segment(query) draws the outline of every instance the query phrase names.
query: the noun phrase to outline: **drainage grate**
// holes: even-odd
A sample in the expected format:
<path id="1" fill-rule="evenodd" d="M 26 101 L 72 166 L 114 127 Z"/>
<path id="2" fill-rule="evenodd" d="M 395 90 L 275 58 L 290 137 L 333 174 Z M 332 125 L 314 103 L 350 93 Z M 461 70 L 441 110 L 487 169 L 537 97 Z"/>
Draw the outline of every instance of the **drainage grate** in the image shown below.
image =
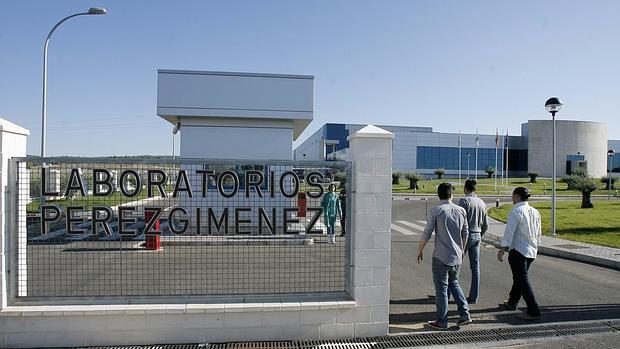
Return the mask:
<path id="1" fill-rule="evenodd" d="M 588 324 L 563 324 L 553 325 L 553 326 L 559 334 L 564 336 L 571 335 L 586 334 L 599 333 L 616 332 L 617 328 L 612 327 L 604 323 L 590 323 Z"/>
<path id="2" fill-rule="evenodd" d="M 343 340 L 321 341 L 312 341 L 294 342 L 295 348 L 300 349 L 369 349 L 374 348 L 372 341 L 364 339 L 353 339 L 351 340 Z"/>
<path id="3" fill-rule="evenodd" d="M 527 326 L 529 327 L 515 328 L 510 328 L 494 329 L 493 331 L 506 340 L 513 340 L 522 339 L 537 338 L 554 337 L 558 335 L 556 331 L 553 327 L 549 326 Z"/>
<path id="4" fill-rule="evenodd" d="M 288 342 L 283 341 L 277 342 L 250 342 L 210 344 L 164 345 L 140 346 L 112 347 L 91 347 L 87 349 L 260 349 L 388 349 L 414 347 L 422 347 L 436 345 L 446 345 L 470 343 L 477 343 L 525 339 L 600 333 L 611 333 L 620 331 L 620 319 L 607 321 L 525 326 L 482 330 L 436 332 L 398 335 L 362 339 L 340 340 L 315 340 Z"/>
<path id="5" fill-rule="evenodd" d="M 295 349 L 299 348 L 292 342 L 239 342 L 237 343 L 232 343 L 212 344 L 208 345 L 205 349 Z"/>
<path id="6" fill-rule="evenodd" d="M 620 320 L 612 320 L 610 321 L 606 321 L 605 324 L 614 328 L 619 331 L 620 331 Z"/>

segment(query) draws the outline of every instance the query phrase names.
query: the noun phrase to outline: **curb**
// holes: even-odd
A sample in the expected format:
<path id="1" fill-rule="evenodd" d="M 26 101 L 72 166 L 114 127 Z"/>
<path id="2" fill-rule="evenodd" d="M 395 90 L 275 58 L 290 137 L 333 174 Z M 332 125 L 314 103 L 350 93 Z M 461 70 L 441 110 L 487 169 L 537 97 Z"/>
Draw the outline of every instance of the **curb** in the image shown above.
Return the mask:
<path id="1" fill-rule="evenodd" d="M 546 246 L 538 246 L 538 253 L 544 255 L 580 262 L 616 270 L 620 270 L 620 261 L 616 261 L 596 256 L 591 256 L 573 252 L 566 251 Z M 498 248 L 501 237 L 488 232 L 483 236 L 483 241 L 489 243 Z"/>

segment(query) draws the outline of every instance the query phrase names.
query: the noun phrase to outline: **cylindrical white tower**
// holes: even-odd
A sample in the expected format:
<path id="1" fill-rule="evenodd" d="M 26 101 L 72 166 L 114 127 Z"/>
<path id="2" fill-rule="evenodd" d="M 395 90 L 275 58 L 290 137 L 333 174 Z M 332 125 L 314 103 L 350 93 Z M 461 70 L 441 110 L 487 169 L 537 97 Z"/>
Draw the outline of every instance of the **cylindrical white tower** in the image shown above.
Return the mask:
<path id="1" fill-rule="evenodd" d="M 560 177 L 566 174 L 567 160 L 581 156 L 587 164 L 588 175 L 592 177 L 601 177 L 606 175 L 607 167 L 607 150 L 608 128 L 607 124 L 603 123 L 583 121 L 556 120 L 556 130 L 557 136 L 556 140 L 557 154 L 556 174 Z M 552 120 L 528 120 L 528 171 L 537 171 L 541 177 L 552 177 Z"/>

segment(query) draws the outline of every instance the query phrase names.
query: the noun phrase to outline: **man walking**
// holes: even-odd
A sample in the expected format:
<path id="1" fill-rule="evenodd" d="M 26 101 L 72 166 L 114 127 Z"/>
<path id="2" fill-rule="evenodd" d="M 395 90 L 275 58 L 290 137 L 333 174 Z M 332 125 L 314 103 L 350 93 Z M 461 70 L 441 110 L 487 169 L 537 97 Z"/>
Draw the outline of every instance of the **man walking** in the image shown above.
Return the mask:
<path id="1" fill-rule="evenodd" d="M 528 276 L 529 269 L 536 257 L 538 245 L 541 237 L 541 220 L 539 212 L 527 203 L 530 196 L 528 189 L 524 187 L 516 187 L 512 194 L 513 208 L 509 215 L 506 228 L 497 257 L 501 263 L 505 252 L 509 251 L 508 259 L 513 277 L 513 283 L 508 300 L 503 302 L 503 306 L 510 310 L 516 310 L 519 301 L 522 296 L 527 305 L 527 312 L 516 315 L 521 319 L 528 320 L 535 320 L 541 318 L 540 310 L 535 298 Z"/>
<path id="2" fill-rule="evenodd" d="M 452 198 L 453 188 L 450 183 L 443 183 L 438 186 L 437 192 L 441 201 L 439 205 L 431 209 L 428 215 L 426 227 L 418 248 L 417 258 L 418 264 L 422 261 L 424 248 L 431 238 L 433 232 L 435 232 L 435 246 L 432 261 L 432 269 L 436 300 L 436 320 L 428 322 L 428 326 L 437 329 L 446 329 L 448 325 L 448 290 L 456 301 L 460 318 L 457 322 L 458 326 L 469 325 L 472 321 L 470 317 L 468 305 L 459 284 L 458 279 L 460 268 L 463 258 L 463 250 L 467 242 L 468 232 L 466 213 L 464 209 L 451 202 Z"/>
<path id="3" fill-rule="evenodd" d="M 459 206 L 465 209 L 467 215 L 468 231 L 469 233 L 465 252 L 469 257 L 471 273 L 471 282 L 469 296 L 467 299 L 468 304 L 476 304 L 478 300 L 480 280 L 480 265 L 479 261 L 480 253 L 480 244 L 481 238 L 488 229 L 488 220 L 486 210 L 486 204 L 475 194 L 477 181 L 469 179 L 465 181 L 464 190 L 466 196 L 459 201 Z"/>

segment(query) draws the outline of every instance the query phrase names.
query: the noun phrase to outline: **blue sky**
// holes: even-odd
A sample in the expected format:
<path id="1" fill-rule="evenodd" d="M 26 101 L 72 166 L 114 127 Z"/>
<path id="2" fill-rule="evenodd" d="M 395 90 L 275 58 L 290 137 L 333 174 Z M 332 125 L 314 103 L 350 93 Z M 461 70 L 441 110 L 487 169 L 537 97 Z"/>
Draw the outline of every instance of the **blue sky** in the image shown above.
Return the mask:
<path id="1" fill-rule="evenodd" d="M 7 1 L 0 1 L 0 116 L 29 129 L 28 154 L 40 153 L 42 64 L 43 42 L 51 27 L 64 16 L 96 6 L 107 7 L 107 16 L 82 16 L 66 22 L 55 32 L 49 48 L 48 83 L 48 155 L 94 156 L 103 155 L 171 154 L 171 125 L 156 116 L 156 69 L 213 70 L 315 75 L 315 119 L 299 140 L 305 139 L 326 122 L 389 124 L 432 127 L 437 131 L 474 133 L 476 128 L 492 135 L 497 127 L 517 134 L 523 121 L 550 117 L 543 105 L 548 97 L 557 95 L 566 103 L 558 118 L 607 122 L 611 139 L 620 139 L 620 107 L 613 103 L 620 99 L 618 79 L 620 72 L 620 2 L 616 1 L 289 1 Z"/>

